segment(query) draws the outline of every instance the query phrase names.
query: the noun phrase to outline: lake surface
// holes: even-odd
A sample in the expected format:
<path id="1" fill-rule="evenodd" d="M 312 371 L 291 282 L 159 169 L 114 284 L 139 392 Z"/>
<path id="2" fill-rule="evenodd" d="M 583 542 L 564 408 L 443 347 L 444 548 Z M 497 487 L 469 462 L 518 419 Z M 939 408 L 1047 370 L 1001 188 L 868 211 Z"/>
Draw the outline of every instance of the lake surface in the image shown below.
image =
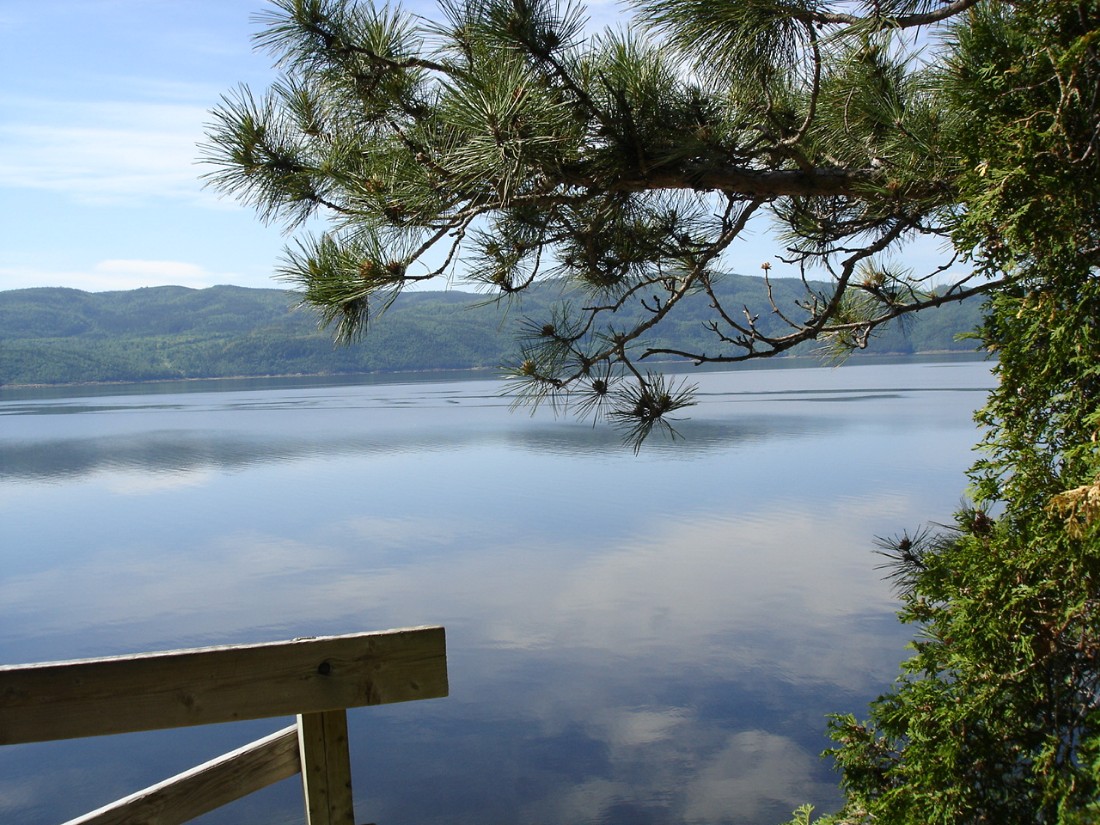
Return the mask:
<path id="1" fill-rule="evenodd" d="M 913 628 L 900 627 L 872 540 L 949 519 L 960 502 L 977 432 L 971 416 L 993 382 L 986 362 L 916 362 L 698 373 L 699 403 L 679 425 L 683 441 L 650 443 L 637 457 L 609 429 L 543 414 L 512 413 L 495 380 L 341 383 L 305 380 L 199 383 L 89 389 L 0 390 L 0 662 L 17 663 L 435 624 L 448 628 L 449 698 L 349 711 L 357 820 L 378 823 L 583 823 L 778 823 L 802 802 L 836 805 L 836 775 L 822 758 L 827 713 L 862 711 L 894 679 Z M 61 822 L 273 731 L 293 720 L 267 721 L 0 748 L 0 821 L 13 825 Z M 301 791 L 293 778 L 203 818 L 200 823 L 300 823 Z"/>

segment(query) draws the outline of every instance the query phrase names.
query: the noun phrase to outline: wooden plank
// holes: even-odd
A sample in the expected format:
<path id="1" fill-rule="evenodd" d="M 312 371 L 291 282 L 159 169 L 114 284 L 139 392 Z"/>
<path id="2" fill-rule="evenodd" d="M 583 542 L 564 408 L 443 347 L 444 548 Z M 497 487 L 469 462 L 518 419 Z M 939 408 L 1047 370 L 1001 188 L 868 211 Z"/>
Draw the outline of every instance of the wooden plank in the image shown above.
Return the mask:
<path id="1" fill-rule="evenodd" d="M 299 772 L 300 760 L 297 724 L 271 735 L 66 823 L 64 825 L 179 825 Z"/>
<path id="2" fill-rule="evenodd" d="M 307 825 L 355 825 L 352 792 L 350 758 L 346 712 L 338 710 L 319 713 L 302 714 L 298 718 L 299 742 Z"/>
<path id="3" fill-rule="evenodd" d="M 89 660 L 0 667 L 0 745 L 272 717 L 447 696 L 445 631 L 441 626 L 286 641 L 256 645 L 215 647 Z"/>

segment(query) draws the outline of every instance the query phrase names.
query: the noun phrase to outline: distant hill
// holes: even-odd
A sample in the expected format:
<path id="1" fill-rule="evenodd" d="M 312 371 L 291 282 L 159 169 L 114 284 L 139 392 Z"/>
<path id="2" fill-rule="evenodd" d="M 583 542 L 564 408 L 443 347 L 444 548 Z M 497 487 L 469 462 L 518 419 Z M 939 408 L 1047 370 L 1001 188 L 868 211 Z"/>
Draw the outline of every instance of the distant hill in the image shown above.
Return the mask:
<path id="1" fill-rule="evenodd" d="M 71 289 L 47 288 L 0 291 L 0 385 L 136 381 L 194 378 L 494 368 L 509 361 L 516 351 L 516 321 L 525 316 L 547 318 L 549 304 L 560 297 L 552 287 L 540 287 L 516 303 L 486 303 L 484 296 L 456 291 L 404 293 L 371 327 L 364 341 L 349 347 L 334 347 L 330 333 L 319 329 L 313 312 L 295 308 L 297 297 L 282 290 L 218 286 L 205 289 L 158 287 L 128 291 L 89 293 Z M 904 329 L 887 329 L 871 346 L 876 353 L 906 353 L 974 349 L 972 342 L 954 340 L 956 335 L 973 329 L 979 321 L 980 303 L 971 301 L 921 313 Z M 701 323 L 707 315 L 706 296 L 695 296 L 680 318 L 649 343 L 716 353 L 716 343 Z M 727 275 L 721 286 L 730 306 L 760 306 L 764 294 L 762 278 Z M 802 282 L 777 280 L 773 282 L 779 305 L 792 306 Z"/>

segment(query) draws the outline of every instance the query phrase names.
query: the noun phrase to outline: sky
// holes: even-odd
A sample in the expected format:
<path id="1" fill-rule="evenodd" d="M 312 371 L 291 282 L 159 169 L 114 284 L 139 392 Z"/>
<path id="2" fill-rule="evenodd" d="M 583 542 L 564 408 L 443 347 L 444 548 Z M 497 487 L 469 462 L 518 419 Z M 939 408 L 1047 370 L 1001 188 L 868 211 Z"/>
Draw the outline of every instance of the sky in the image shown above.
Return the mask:
<path id="1" fill-rule="evenodd" d="M 269 55 L 252 49 L 252 38 L 260 29 L 254 17 L 270 7 L 266 0 L 0 0 L 0 206 L 0 290 L 34 287 L 68 287 L 96 292 L 172 284 L 200 288 L 226 283 L 252 287 L 283 287 L 272 275 L 288 240 L 278 225 L 264 225 L 251 210 L 202 186 L 199 144 L 219 98 L 243 82 L 259 93 L 277 77 Z M 622 13 L 612 0 L 587 4 L 593 27 L 622 22 Z M 739 270 L 751 275 L 768 255 L 763 237 L 748 240 Z M 405 8 L 430 15 L 434 0 L 410 0 Z"/>
<path id="2" fill-rule="evenodd" d="M 253 213 L 203 188 L 196 159 L 211 107 L 240 81 L 263 89 L 274 77 L 268 56 L 251 51 L 252 15 L 263 8 L 262 0 L 3 0 L 0 4 L 0 75 L 5 78 L 0 94 L 0 289 L 59 286 L 95 291 L 173 284 L 199 288 L 227 282 L 248 286 L 277 286 L 270 274 L 286 240 L 278 227 L 263 226 Z"/>
<path id="3" fill-rule="evenodd" d="M 170 284 L 200 288 L 224 283 L 253 287 L 282 287 L 271 275 L 288 240 L 279 226 L 264 226 L 252 211 L 203 187 L 198 145 L 219 98 L 242 82 L 261 92 L 276 78 L 269 55 L 252 50 L 252 37 L 260 30 L 254 16 L 270 8 L 266 0 L 0 0 L 0 215 L 0 290 L 60 286 L 98 292 Z M 595 22 L 613 22 L 619 13 L 610 0 L 590 5 Z M 429 14 L 436 6 L 432 0 L 413 0 L 404 7 Z"/>

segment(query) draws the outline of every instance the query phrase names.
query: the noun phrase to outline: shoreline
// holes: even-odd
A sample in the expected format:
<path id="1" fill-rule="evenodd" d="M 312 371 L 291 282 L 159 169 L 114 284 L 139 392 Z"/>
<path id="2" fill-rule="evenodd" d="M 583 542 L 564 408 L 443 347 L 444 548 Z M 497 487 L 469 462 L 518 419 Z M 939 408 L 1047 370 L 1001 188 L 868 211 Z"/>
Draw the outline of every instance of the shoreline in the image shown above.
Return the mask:
<path id="1" fill-rule="evenodd" d="M 101 388 L 131 386 L 145 386 L 167 383 L 182 383 L 308 379 L 350 380 L 391 376 L 435 376 L 447 374 L 495 373 L 496 377 L 505 378 L 502 367 L 467 367 L 463 368 L 435 368 L 416 370 L 381 370 L 366 372 L 279 373 L 223 376 L 202 376 L 45 383 L 20 383 L 0 384 L 0 394 L 7 390 L 41 390 L 75 388 Z M 856 361 L 879 361 L 891 359 L 920 359 L 946 356 L 954 360 L 986 360 L 992 357 L 979 351 L 950 349 L 907 353 L 893 352 L 859 352 L 839 364 L 829 363 L 826 359 L 810 354 L 786 355 L 756 361 L 740 362 L 734 365 L 713 363 L 697 365 L 685 360 L 650 362 L 657 366 L 680 366 L 692 371 L 726 371 L 738 369 L 757 369 L 778 368 L 774 365 L 801 362 L 827 368 L 851 365 Z"/>

